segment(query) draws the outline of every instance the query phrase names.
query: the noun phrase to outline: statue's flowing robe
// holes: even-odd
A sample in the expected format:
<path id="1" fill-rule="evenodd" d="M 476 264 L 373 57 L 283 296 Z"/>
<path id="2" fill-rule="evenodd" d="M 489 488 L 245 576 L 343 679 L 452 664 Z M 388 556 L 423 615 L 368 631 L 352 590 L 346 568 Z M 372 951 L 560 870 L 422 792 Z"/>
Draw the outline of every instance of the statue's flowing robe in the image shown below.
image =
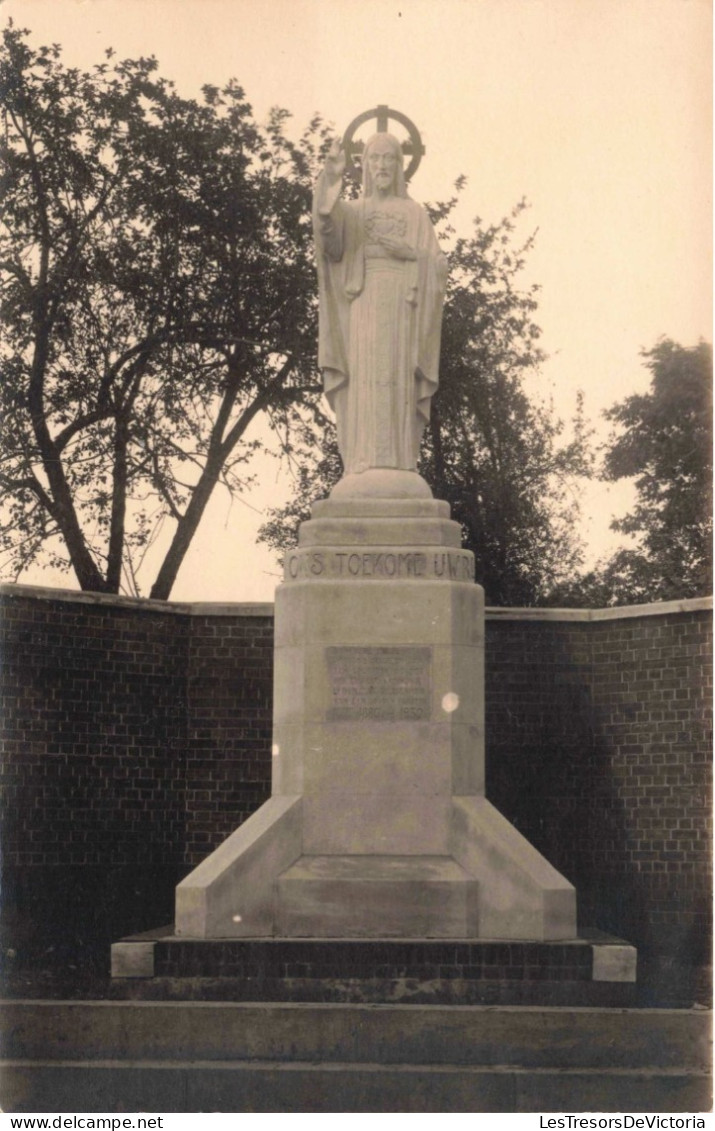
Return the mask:
<path id="1" fill-rule="evenodd" d="M 415 470 L 421 436 L 429 417 L 431 398 L 437 388 L 442 309 L 446 279 L 446 262 L 425 209 L 407 197 L 350 201 L 340 200 L 340 183 L 329 187 L 323 175 L 316 186 L 314 209 L 320 304 L 319 359 L 326 395 L 336 416 L 340 451 L 347 475 L 379 466 Z M 397 235 L 418 252 L 415 260 L 399 260 L 369 238 L 375 230 Z"/>

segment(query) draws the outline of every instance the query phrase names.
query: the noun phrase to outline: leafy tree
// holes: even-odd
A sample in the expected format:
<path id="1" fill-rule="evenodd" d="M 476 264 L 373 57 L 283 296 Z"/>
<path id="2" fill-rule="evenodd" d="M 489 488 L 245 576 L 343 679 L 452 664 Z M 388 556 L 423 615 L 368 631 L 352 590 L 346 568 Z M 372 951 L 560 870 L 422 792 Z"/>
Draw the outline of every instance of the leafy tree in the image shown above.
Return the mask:
<path id="1" fill-rule="evenodd" d="M 61 537 L 52 562 L 73 568 L 82 589 L 138 592 L 140 563 L 160 532 L 169 526 L 172 541 L 149 595 L 166 599 L 215 486 L 241 491 L 250 457 L 260 442 L 250 427 L 259 415 L 269 420 L 299 470 L 299 494 L 286 516 L 276 515 L 265 537 L 283 547 L 312 496 L 326 493 L 341 471 L 330 424 L 317 409 L 315 288 L 309 206 L 312 172 L 327 131 L 316 118 L 296 147 L 282 133 L 285 112 L 275 112 L 265 130 L 254 122 L 240 86 L 205 87 L 203 103 L 179 98 L 171 84 L 156 77 L 156 60 L 108 61 L 87 73 L 63 67 L 58 47 L 33 49 L 12 25 L 4 32 L 0 71 L 4 102 L 4 224 L 0 232 L 0 266 L 6 331 L 0 404 L 3 421 L 0 497 L 8 520 L 0 530 L 0 542 L 16 575 L 48 550 L 53 534 Z M 452 200 L 433 208 L 433 218 L 453 244 L 450 288 L 444 322 L 443 382 L 423 451 L 422 469 L 440 496 L 450 500 L 492 602 L 531 604 L 578 560 L 566 480 L 585 466 L 582 423 L 572 444 L 559 445 L 560 424 L 528 400 L 522 382 L 540 361 L 535 292 L 515 285 L 529 245 L 514 251 L 511 232 L 522 206 L 497 226 L 476 222 L 472 238 L 451 240 Z"/>
<path id="2" fill-rule="evenodd" d="M 595 605 L 616 605 L 703 596 L 712 593 L 712 347 L 703 341 L 690 349 L 664 338 L 652 349 L 641 353 L 651 374 L 650 391 L 631 396 L 607 410 L 605 416 L 619 428 L 611 438 L 604 463 L 604 477 L 611 481 L 634 478 L 637 497 L 633 512 L 611 523 L 613 529 L 637 539 L 636 546 L 624 548 L 585 577 L 579 586 L 583 596 Z"/>
<path id="3" fill-rule="evenodd" d="M 16 577 L 59 536 L 53 562 L 73 569 L 82 589 L 138 592 L 137 573 L 147 549 L 167 523 L 174 531 L 150 595 L 166 599 L 215 485 L 241 491 L 250 455 L 260 443 L 250 425 L 261 414 L 281 436 L 316 399 L 314 274 L 309 211 L 311 164 L 325 132 L 316 118 L 297 148 L 282 133 L 285 112 L 275 112 L 266 128 L 258 128 L 240 86 L 204 87 L 203 102 L 179 98 L 171 83 L 156 77 L 156 60 L 107 61 L 87 73 L 62 65 L 58 46 L 31 49 L 25 32 L 10 26 L 4 31 L 0 63 L 4 126 L 0 140 L 4 170 L 0 262 L 5 338 L 2 348 L 0 498 L 6 520 L 0 531 L 0 544 Z"/>
<path id="4" fill-rule="evenodd" d="M 525 207 L 523 202 L 498 224 L 486 226 L 477 218 L 472 236 L 453 240 L 450 220 L 456 198 L 431 208 L 440 236 L 451 244 L 449 281 L 444 313 L 439 391 L 433 399 L 430 424 L 425 435 L 419 468 L 437 496 L 451 503 L 453 517 L 462 524 L 464 546 L 475 553 L 477 577 L 492 604 L 531 605 L 543 601 L 553 586 L 576 573 L 582 557 L 573 527 L 577 508 L 572 478 L 589 472 L 588 440 L 579 401 L 571 442 L 561 443 L 562 426 L 549 406 L 537 406 L 526 393 L 526 380 L 535 373 L 543 356 L 537 344 L 541 333 L 535 321 L 537 287 L 519 289 L 519 276 L 533 241 L 514 247 L 515 226 Z M 294 544 L 299 522 L 308 517 L 311 501 L 326 494 L 342 473 L 333 427 L 325 422 L 319 448 L 311 454 L 312 433 L 305 436 L 295 498 L 281 510 L 274 511 L 261 536 L 281 552 Z"/>

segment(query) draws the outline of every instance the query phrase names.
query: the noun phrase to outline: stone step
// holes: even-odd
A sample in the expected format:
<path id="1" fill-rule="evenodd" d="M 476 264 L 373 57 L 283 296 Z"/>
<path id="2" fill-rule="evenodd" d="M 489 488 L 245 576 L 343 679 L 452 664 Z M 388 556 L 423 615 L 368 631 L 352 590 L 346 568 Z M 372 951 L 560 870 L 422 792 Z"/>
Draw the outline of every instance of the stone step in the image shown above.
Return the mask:
<path id="1" fill-rule="evenodd" d="M 552 942 L 505 942 L 468 939 L 404 939 L 326 938 L 201 939 L 177 936 L 171 927 L 123 939 L 112 946 L 113 999 L 291 1002 L 628 1008 L 636 1005 L 636 950 L 624 941 L 600 934 Z"/>
<path id="2" fill-rule="evenodd" d="M 475 936 L 477 931 L 478 883 L 452 858 L 443 856 L 302 856 L 279 876 L 276 882 L 278 935 L 289 937 L 329 937 L 339 939 L 362 935 L 419 938 L 429 934 L 447 939 Z"/>
<path id="3" fill-rule="evenodd" d="M 376 1063 L 234 1062 L 230 1061 L 62 1062 L 9 1061 L 2 1064 L 1 1102 L 4 1112 L 283 1112 L 287 1113 L 388 1112 L 653 1112 L 701 1112 L 710 1111 L 710 1085 L 706 1072 L 680 1069 L 550 1069 L 439 1065 L 387 1065 Z"/>
<path id="4" fill-rule="evenodd" d="M 9 1000 L 1 1003 L 3 1037 L 1 1055 L 9 1061 L 147 1061 L 202 1060 L 361 1063 L 531 1068 L 647 1070 L 705 1070 L 710 1064 L 711 1014 L 703 1010 L 556 1008 L 459 1006 L 303 1004 L 278 1002 L 30 1001 Z"/>

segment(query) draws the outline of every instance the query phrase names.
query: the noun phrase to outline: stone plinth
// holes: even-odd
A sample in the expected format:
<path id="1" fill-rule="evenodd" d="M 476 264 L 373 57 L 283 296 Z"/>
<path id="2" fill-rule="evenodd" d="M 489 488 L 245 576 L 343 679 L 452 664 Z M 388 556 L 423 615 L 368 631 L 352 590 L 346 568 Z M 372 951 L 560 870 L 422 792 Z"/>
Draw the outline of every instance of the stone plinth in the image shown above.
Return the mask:
<path id="1" fill-rule="evenodd" d="M 124 939 L 112 947 L 113 996 L 151 999 L 204 1000 L 363 1002 L 468 1006 L 478 1004 L 624 1007 L 636 1003 L 636 949 L 623 941 L 597 932 L 569 941 L 540 942 L 426 938 L 302 938 L 188 939 L 175 936 L 170 928 Z"/>
<path id="2" fill-rule="evenodd" d="M 275 676 L 272 798 L 177 888 L 176 934 L 195 937 L 350 937 L 563 939 L 576 937 L 575 891 L 484 798 L 483 590 L 473 582 L 473 555 L 461 549 L 460 528 L 414 472 L 372 473 L 343 480 L 331 498 L 315 505 L 311 520 L 301 526 L 298 548 L 288 555 L 275 610 Z"/>

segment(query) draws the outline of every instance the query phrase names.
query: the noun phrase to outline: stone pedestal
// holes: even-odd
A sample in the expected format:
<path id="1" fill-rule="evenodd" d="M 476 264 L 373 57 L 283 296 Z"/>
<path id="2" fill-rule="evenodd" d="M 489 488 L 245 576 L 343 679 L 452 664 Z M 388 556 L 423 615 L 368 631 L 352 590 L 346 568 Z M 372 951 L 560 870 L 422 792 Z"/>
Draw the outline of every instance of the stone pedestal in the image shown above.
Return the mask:
<path id="1" fill-rule="evenodd" d="M 197 938 L 232 937 L 566 939 L 576 936 L 575 891 L 484 798 L 483 590 L 473 582 L 473 556 L 461 549 L 459 524 L 451 521 L 447 504 L 432 499 L 426 484 L 413 472 L 373 472 L 343 480 L 330 498 L 315 505 L 311 520 L 301 526 L 299 547 L 287 556 L 284 582 L 276 594 L 273 797 L 177 888 L 176 933 Z"/>

